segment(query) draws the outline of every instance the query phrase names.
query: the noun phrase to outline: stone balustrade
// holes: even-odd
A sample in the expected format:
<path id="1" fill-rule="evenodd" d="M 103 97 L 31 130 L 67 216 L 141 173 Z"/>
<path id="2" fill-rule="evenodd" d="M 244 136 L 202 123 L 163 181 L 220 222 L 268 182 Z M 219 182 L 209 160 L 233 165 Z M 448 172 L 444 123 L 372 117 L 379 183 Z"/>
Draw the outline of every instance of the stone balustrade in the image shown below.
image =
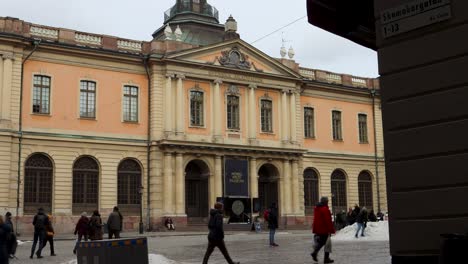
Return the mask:
<path id="1" fill-rule="evenodd" d="M 29 32 L 32 36 L 48 38 L 49 39 L 58 39 L 59 31 L 60 30 L 47 28 L 45 27 L 35 26 L 31 26 Z"/>
<path id="2" fill-rule="evenodd" d="M 119 40 L 118 39 L 117 44 L 118 49 L 135 51 L 140 52 L 142 52 L 142 43 L 137 41 L 125 40 Z"/>
<path id="3" fill-rule="evenodd" d="M 102 42 L 102 37 L 94 35 L 92 35 L 84 33 L 80 33 L 76 32 L 75 35 L 75 41 L 79 43 L 86 44 L 101 46 Z"/>

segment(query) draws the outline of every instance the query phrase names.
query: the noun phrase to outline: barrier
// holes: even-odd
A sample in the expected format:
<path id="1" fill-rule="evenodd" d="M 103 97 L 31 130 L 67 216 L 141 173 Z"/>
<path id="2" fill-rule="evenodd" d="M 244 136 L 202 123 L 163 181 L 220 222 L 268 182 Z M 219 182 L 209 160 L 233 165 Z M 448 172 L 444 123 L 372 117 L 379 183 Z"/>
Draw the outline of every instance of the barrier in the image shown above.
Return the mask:
<path id="1" fill-rule="evenodd" d="M 79 243 L 77 250 L 77 263 L 80 264 L 108 264 L 106 263 L 119 264 L 135 263 L 142 264 L 149 264 L 147 238 L 143 237 L 141 238 L 132 238 L 108 240 L 90 241 L 83 241 Z"/>

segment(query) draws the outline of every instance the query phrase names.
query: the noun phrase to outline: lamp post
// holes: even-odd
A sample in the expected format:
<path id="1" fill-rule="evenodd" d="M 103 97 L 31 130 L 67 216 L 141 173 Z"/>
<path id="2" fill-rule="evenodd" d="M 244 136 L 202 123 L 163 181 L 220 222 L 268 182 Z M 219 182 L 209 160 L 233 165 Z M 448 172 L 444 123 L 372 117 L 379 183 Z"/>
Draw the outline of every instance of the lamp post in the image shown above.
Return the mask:
<path id="1" fill-rule="evenodd" d="M 139 234 L 143 234 L 144 232 L 143 216 L 142 205 L 142 201 L 143 191 L 144 187 L 139 185 L 138 190 L 140 205 L 140 213 L 139 230 Z"/>

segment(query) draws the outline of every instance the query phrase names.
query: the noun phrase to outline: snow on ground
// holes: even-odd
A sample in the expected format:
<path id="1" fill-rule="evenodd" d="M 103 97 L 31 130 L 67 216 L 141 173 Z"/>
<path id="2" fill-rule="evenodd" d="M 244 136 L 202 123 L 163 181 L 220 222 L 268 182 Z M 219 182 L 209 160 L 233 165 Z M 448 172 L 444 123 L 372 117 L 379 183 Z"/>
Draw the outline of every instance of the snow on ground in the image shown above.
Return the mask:
<path id="1" fill-rule="evenodd" d="M 32 241 L 25 241 L 17 240 L 18 245 L 22 245 L 26 243 L 30 242 Z"/>
<path id="2" fill-rule="evenodd" d="M 358 240 L 367 241 L 385 241 L 389 240 L 388 221 L 383 221 L 379 222 L 368 222 L 364 233 L 365 237 L 361 237 L 361 232 L 360 230 L 358 238 L 354 238 L 357 230 L 357 225 L 356 223 L 350 226 L 344 228 L 337 232 L 335 236 L 332 237 L 332 240 L 337 241 L 360 241 Z"/>
<path id="3" fill-rule="evenodd" d="M 149 264 L 177 264 L 177 262 L 170 260 L 161 255 L 151 254 L 149 254 Z M 61 264 L 77 264 L 77 260 L 71 260 L 71 261 L 63 263 Z"/>

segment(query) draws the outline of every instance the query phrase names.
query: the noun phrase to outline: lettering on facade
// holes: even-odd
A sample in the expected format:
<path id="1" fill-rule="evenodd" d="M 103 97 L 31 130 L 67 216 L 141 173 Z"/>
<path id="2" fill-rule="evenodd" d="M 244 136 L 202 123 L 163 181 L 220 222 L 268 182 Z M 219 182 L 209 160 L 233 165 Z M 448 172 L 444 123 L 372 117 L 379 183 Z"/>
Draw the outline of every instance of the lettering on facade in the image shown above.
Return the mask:
<path id="1" fill-rule="evenodd" d="M 241 172 L 232 172 L 230 176 L 229 182 L 230 181 L 232 183 L 237 184 L 241 184 L 245 182 L 244 180 Z"/>
<path id="2" fill-rule="evenodd" d="M 243 81 L 251 83 L 263 83 L 263 81 L 261 78 L 257 78 L 250 76 L 240 75 L 231 73 L 217 72 L 209 72 L 209 76 L 217 78 L 234 80 Z"/>

